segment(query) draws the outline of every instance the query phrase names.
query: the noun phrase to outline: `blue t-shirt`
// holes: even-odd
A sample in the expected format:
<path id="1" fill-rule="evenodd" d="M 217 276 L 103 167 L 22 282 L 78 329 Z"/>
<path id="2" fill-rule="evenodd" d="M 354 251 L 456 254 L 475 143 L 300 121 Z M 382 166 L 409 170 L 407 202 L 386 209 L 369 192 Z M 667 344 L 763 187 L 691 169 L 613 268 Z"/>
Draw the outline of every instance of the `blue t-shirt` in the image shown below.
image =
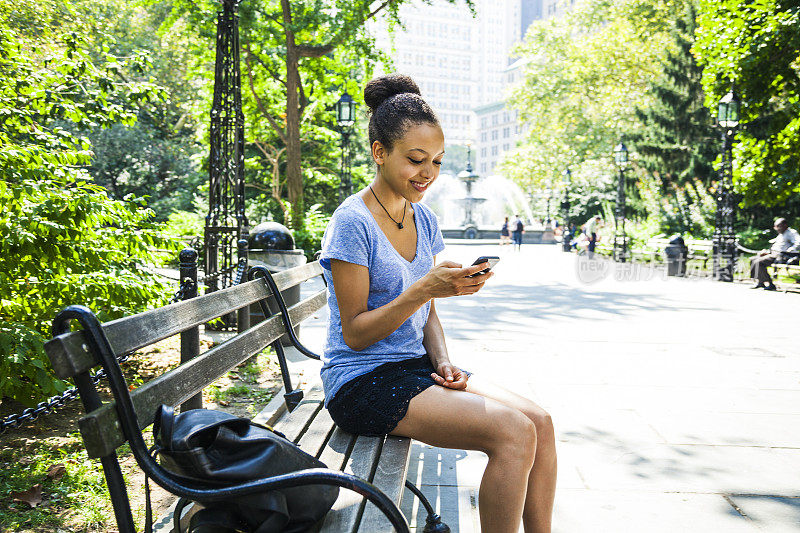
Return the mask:
<path id="1" fill-rule="evenodd" d="M 414 204 L 414 219 L 417 230 L 416 254 L 411 263 L 402 257 L 392 245 L 361 198 L 354 195 L 346 199 L 334 212 L 324 234 L 320 259 L 328 289 L 329 318 L 321 374 L 327 403 L 345 383 L 376 368 L 382 364 L 421 356 L 426 353 L 423 343 L 423 330 L 428 318 L 430 302 L 422 306 L 396 330 L 385 338 L 359 351 L 355 351 L 344 342 L 339 311 L 330 268 L 330 260 L 335 259 L 368 267 L 370 284 L 367 306 L 369 311 L 381 307 L 392 301 L 433 268 L 433 257 L 444 249 L 444 241 L 435 216 L 429 208 L 419 203 Z"/>

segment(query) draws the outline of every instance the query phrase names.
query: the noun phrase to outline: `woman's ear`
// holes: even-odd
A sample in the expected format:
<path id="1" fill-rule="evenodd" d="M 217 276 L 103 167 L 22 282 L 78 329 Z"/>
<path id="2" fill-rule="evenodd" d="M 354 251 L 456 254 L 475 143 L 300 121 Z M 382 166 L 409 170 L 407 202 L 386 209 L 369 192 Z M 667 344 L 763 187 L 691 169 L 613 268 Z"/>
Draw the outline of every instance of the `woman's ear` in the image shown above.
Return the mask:
<path id="1" fill-rule="evenodd" d="M 387 151 L 383 145 L 377 140 L 372 143 L 371 150 L 373 159 L 378 166 L 384 164 L 385 157 L 387 156 Z"/>

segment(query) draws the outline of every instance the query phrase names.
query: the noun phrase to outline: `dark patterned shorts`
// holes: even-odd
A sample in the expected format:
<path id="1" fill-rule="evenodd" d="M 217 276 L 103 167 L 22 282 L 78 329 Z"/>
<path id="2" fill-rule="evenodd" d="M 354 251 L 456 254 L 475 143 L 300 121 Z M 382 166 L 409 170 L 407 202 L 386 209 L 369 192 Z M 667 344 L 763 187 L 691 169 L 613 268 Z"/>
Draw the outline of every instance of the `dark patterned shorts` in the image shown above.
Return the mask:
<path id="1" fill-rule="evenodd" d="M 428 355 L 416 358 L 383 364 L 372 371 L 357 377 L 343 385 L 329 402 L 327 408 L 332 418 L 339 427 L 350 433 L 371 436 L 379 436 L 388 434 L 394 429 L 407 412 L 410 401 L 417 395 L 435 383 L 430 374 L 435 371 Z"/>

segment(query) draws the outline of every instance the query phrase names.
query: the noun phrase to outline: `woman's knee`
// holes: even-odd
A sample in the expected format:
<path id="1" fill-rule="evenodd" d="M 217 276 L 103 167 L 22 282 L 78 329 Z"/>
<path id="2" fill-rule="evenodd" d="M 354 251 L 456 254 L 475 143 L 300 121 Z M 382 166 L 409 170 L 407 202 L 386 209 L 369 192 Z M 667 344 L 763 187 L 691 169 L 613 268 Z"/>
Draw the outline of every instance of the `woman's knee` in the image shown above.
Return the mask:
<path id="1" fill-rule="evenodd" d="M 486 453 L 490 455 L 502 455 L 524 461 L 532 462 L 536 452 L 538 438 L 537 429 L 533 421 L 522 412 L 513 408 L 507 408 L 503 414 L 501 428 L 493 437 Z"/>
<path id="2" fill-rule="evenodd" d="M 555 432 L 552 417 L 548 412 L 541 408 L 535 405 L 530 408 L 525 409 L 524 413 L 535 426 L 537 433 L 537 447 L 539 454 L 543 453 L 550 454 L 555 454 Z"/>

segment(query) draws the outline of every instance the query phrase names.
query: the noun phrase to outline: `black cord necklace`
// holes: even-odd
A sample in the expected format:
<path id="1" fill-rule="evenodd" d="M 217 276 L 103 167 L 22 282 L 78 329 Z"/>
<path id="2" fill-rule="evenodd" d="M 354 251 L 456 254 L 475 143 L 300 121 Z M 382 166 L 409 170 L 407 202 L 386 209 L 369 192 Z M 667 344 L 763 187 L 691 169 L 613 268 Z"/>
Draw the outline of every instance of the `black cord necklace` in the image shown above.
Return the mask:
<path id="1" fill-rule="evenodd" d="M 404 210 L 403 217 L 400 222 L 397 222 L 391 215 L 385 207 L 380 201 L 375 194 L 370 184 L 369 188 L 376 200 L 379 204 L 384 210 L 389 217 L 398 227 L 398 229 L 404 229 L 403 222 L 405 217 L 407 204 L 407 199 L 404 203 Z"/>

